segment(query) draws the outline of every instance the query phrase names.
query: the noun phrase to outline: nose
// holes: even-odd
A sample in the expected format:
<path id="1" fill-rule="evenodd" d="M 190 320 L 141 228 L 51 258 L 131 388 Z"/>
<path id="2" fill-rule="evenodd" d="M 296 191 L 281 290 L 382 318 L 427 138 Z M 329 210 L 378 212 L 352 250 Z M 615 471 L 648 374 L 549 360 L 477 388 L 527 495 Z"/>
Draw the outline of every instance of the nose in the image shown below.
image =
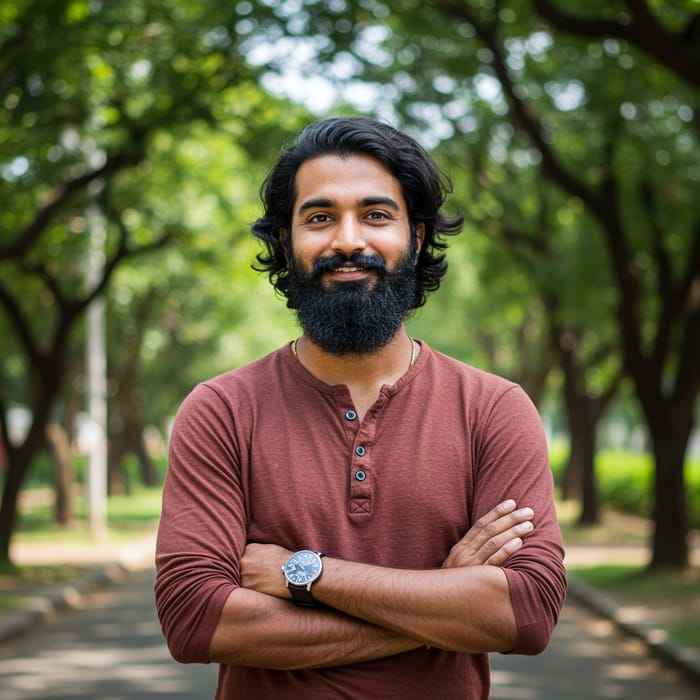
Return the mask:
<path id="1" fill-rule="evenodd" d="M 335 252 L 341 252 L 349 256 L 356 252 L 363 251 L 367 245 L 363 235 L 362 228 L 359 222 L 351 216 L 347 216 L 340 219 L 336 228 L 334 237 L 331 243 L 331 249 Z"/>

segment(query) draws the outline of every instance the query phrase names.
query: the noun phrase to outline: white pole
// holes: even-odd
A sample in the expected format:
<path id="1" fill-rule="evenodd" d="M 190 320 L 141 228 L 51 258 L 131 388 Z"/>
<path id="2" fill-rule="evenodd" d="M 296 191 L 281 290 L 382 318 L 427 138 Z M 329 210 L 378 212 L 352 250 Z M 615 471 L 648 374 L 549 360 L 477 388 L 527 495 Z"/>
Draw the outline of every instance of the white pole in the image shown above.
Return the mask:
<path id="1" fill-rule="evenodd" d="M 87 409 L 90 417 L 92 435 L 89 444 L 87 480 L 87 498 L 90 533 L 94 541 L 100 541 L 105 539 L 107 532 L 107 377 L 105 342 L 105 297 L 101 294 L 91 302 L 87 309 L 86 328 Z M 90 203 L 87 214 L 90 243 L 87 271 L 87 279 L 88 289 L 92 289 L 99 281 L 103 272 L 104 262 L 105 229 L 103 217 L 97 205 Z"/>

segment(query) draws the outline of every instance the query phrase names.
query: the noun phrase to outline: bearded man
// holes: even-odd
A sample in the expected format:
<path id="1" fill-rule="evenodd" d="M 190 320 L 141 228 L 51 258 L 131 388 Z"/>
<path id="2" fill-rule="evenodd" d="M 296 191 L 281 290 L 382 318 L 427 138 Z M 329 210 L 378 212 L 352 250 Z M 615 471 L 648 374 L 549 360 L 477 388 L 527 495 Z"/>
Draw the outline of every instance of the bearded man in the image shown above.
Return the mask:
<path id="1" fill-rule="evenodd" d="M 446 272 L 444 237 L 459 232 L 463 219 L 441 212 L 452 184 L 415 140 L 388 125 L 364 118 L 334 118 L 311 123 L 282 155 L 263 185 L 264 214 L 252 228 L 265 247 L 257 262 L 296 313 L 303 334 L 269 356 L 198 385 L 180 407 L 173 430 L 157 548 L 156 605 L 172 655 L 181 662 L 220 663 L 217 698 L 488 698 L 488 652 L 535 654 L 547 647 L 567 591 L 562 546 L 552 501 L 552 478 L 542 426 L 534 406 L 517 385 L 449 358 L 406 334 L 405 320 L 439 285 Z"/>

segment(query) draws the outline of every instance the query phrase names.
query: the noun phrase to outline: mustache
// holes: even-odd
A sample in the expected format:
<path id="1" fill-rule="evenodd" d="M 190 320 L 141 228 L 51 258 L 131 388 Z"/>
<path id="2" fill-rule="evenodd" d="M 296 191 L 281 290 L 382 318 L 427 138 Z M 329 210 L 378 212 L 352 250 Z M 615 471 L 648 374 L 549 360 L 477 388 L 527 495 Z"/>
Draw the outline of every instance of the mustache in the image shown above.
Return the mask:
<path id="1" fill-rule="evenodd" d="M 317 278 L 325 272 L 332 270 L 341 266 L 341 265 L 349 263 L 358 268 L 376 272 L 383 277 L 387 276 L 388 271 L 384 259 L 379 255 L 364 255 L 360 253 L 355 253 L 349 256 L 340 252 L 330 256 L 326 256 L 319 258 L 314 262 L 311 274 L 311 278 Z"/>

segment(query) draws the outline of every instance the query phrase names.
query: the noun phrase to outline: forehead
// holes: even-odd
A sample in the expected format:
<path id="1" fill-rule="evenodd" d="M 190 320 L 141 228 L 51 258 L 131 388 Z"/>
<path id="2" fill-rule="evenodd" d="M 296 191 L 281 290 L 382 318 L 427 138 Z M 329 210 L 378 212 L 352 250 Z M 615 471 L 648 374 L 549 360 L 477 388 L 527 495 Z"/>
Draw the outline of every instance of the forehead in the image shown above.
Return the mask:
<path id="1" fill-rule="evenodd" d="M 346 156 L 327 154 L 304 161 L 297 171 L 295 182 L 295 197 L 294 208 L 296 212 L 305 201 L 312 199 L 326 199 L 339 204 L 355 203 L 376 197 L 387 197 L 395 200 L 402 208 L 406 206 L 399 181 L 392 174 L 380 161 L 369 156 L 357 154 Z"/>

